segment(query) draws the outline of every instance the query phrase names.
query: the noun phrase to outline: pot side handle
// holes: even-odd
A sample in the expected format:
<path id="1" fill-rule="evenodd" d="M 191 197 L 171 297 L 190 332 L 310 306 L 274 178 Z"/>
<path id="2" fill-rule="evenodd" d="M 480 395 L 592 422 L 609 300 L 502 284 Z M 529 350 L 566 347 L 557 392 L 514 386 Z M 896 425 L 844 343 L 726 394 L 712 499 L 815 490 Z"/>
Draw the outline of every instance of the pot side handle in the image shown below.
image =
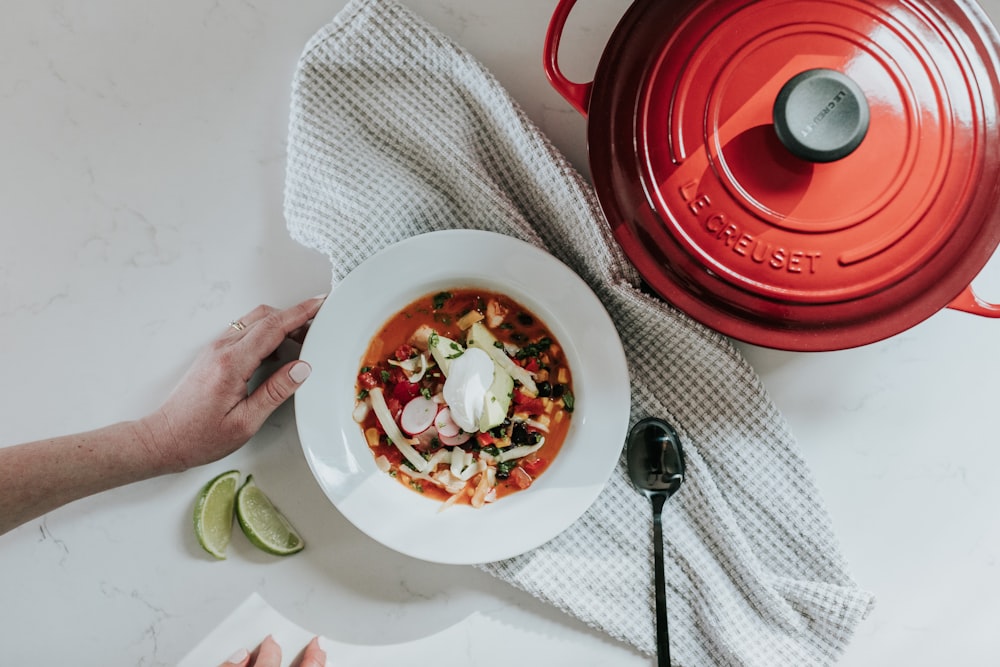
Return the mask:
<path id="1" fill-rule="evenodd" d="M 560 41 L 568 17 L 577 0 L 560 0 L 554 12 L 547 31 L 544 44 L 543 59 L 544 69 L 551 85 L 579 112 L 586 118 L 593 82 L 581 83 L 570 81 L 561 71 L 558 64 L 558 53 Z"/>
<path id="2" fill-rule="evenodd" d="M 1000 304 L 994 304 L 986 302 L 976 295 L 971 285 L 963 290 L 947 307 L 952 309 L 985 317 L 996 318 L 1000 318 Z"/>

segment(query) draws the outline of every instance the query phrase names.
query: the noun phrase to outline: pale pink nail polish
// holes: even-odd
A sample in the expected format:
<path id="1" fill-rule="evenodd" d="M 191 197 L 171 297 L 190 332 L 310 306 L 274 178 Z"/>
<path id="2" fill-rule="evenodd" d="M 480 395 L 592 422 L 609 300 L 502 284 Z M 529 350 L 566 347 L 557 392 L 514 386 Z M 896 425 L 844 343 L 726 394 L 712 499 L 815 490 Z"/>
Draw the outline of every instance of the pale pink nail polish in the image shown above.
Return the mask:
<path id="1" fill-rule="evenodd" d="M 245 660 L 249 657 L 249 653 L 247 649 L 243 648 L 238 650 L 226 660 L 227 663 L 238 664 Z"/>
<path id="2" fill-rule="evenodd" d="M 305 362 L 300 361 L 293 365 L 288 372 L 289 376 L 295 384 L 300 384 L 306 380 L 311 373 L 311 368 L 309 364 Z"/>

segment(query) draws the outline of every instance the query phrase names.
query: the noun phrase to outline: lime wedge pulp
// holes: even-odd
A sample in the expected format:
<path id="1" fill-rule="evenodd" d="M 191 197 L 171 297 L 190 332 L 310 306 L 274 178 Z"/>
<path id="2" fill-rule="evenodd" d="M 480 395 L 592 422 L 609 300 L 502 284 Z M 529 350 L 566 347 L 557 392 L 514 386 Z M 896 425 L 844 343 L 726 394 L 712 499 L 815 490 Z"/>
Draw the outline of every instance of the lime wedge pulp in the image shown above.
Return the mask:
<path id="1" fill-rule="evenodd" d="M 235 501 L 240 474 L 236 469 L 222 473 L 211 480 L 200 491 L 196 501 L 193 515 L 195 532 L 200 545 L 210 554 L 220 560 L 227 558 L 225 553 L 231 538 Z"/>
<path id="2" fill-rule="evenodd" d="M 257 487 L 252 475 L 248 475 L 246 480 L 236 494 L 236 516 L 243 531 L 251 542 L 263 551 L 274 555 L 285 556 L 301 551 L 306 544 L 292 525 L 278 510 L 264 493 Z"/>

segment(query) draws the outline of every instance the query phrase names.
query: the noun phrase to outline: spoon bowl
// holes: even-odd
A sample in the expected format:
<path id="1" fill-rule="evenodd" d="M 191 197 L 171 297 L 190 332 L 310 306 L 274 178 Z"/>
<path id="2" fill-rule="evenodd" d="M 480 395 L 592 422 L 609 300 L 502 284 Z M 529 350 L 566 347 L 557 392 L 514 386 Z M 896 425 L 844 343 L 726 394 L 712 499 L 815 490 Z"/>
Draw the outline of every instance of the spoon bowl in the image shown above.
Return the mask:
<path id="1" fill-rule="evenodd" d="M 639 421 L 629 431 L 626 446 L 626 458 L 629 475 L 634 486 L 651 499 L 653 511 L 653 533 L 658 667 L 670 667 L 670 658 L 665 589 L 662 520 L 662 510 L 665 503 L 680 487 L 684 479 L 685 469 L 684 458 L 679 436 L 671 425 L 661 419 L 650 417 Z"/>

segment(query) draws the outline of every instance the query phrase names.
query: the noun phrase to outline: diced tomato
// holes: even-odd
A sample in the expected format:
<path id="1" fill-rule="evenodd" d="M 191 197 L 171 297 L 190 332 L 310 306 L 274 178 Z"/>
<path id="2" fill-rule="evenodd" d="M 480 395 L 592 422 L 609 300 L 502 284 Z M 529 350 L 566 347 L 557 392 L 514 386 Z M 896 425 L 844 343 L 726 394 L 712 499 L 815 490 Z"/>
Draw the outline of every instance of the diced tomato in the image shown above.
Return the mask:
<path id="1" fill-rule="evenodd" d="M 480 447 L 487 447 L 495 443 L 495 439 L 490 433 L 486 432 L 481 432 L 476 435 L 476 439 Z"/>
<path id="2" fill-rule="evenodd" d="M 544 458 L 537 457 L 531 460 L 522 460 L 520 463 L 520 467 L 524 469 L 524 471 L 533 477 L 537 475 L 545 466 L 547 462 Z"/>
<path id="3" fill-rule="evenodd" d="M 544 403 L 542 399 L 537 397 L 531 397 L 525 394 L 516 388 L 513 393 L 513 403 L 522 411 L 534 415 L 541 415 L 544 411 Z"/>
<path id="4" fill-rule="evenodd" d="M 361 389 L 365 390 L 369 390 L 379 385 L 378 380 L 373 372 L 369 370 L 359 374 L 358 379 L 358 383 Z"/>
<path id="5" fill-rule="evenodd" d="M 520 489 L 524 489 L 529 487 L 533 481 L 531 476 L 519 465 L 511 470 L 509 479 Z"/>
<path id="6" fill-rule="evenodd" d="M 385 456 L 392 466 L 397 466 L 402 463 L 403 456 L 399 449 L 394 446 L 389 446 L 381 448 L 381 454 Z"/>
<path id="7" fill-rule="evenodd" d="M 420 385 L 417 383 L 404 382 L 398 382 L 391 387 L 391 396 L 397 400 L 402 407 L 415 397 L 420 394 Z"/>
<path id="8" fill-rule="evenodd" d="M 386 403 L 389 410 L 394 419 L 398 420 L 399 415 L 402 410 L 403 403 L 394 396 L 388 396 L 386 399 Z"/>
<path id="9" fill-rule="evenodd" d="M 533 373 L 540 370 L 540 365 L 537 357 L 529 357 L 520 361 L 520 365 L 528 371 Z"/>
<path id="10" fill-rule="evenodd" d="M 404 361 L 416 355 L 416 351 L 414 347 L 408 343 L 404 343 L 397 348 L 394 353 L 394 356 L 397 361 Z"/>
<path id="11" fill-rule="evenodd" d="M 389 371 L 389 383 L 409 383 L 408 377 L 404 371 L 400 367 L 393 366 Z"/>

